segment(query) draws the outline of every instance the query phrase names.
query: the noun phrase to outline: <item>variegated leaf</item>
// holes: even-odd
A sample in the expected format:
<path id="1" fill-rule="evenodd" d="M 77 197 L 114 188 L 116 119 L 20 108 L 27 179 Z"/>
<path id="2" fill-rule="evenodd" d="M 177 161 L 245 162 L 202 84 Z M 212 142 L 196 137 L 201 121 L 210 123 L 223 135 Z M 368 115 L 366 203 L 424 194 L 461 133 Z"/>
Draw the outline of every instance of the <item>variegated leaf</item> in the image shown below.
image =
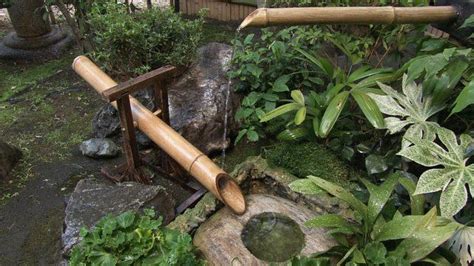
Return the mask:
<path id="1" fill-rule="evenodd" d="M 472 196 L 474 185 L 474 164 L 466 165 L 469 158 L 465 158 L 465 150 L 472 141 L 471 137 L 467 135 L 461 135 L 459 143 L 454 132 L 448 129 L 440 127 L 436 127 L 436 135 L 443 146 L 441 146 L 431 140 L 423 139 L 419 138 L 419 134 L 413 134 L 409 137 L 405 137 L 414 145 L 403 147 L 398 154 L 417 163 L 427 167 L 431 167 L 441 165 L 443 168 L 430 169 L 421 174 L 414 194 L 423 194 L 441 191 L 440 204 L 441 214 L 446 217 L 452 217 L 464 207 L 467 201 L 468 193 L 465 185 L 468 185 Z"/>
<path id="2" fill-rule="evenodd" d="M 382 113 L 391 116 L 384 119 L 386 126 L 391 135 L 401 131 L 405 127 L 409 126 L 404 136 L 411 138 L 416 137 L 426 139 L 431 141 L 435 139 L 435 131 L 438 124 L 434 122 L 428 121 L 429 118 L 444 108 L 446 106 L 434 106 L 430 97 L 424 97 L 422 85 L 417 85 L 414 81 L 408 82 L 407 75 L 404 75 L 402 85 L 403 94 L 382 83 L 378 83 L 379 87 L 386 95 L 382 95 L 374 93 L 368 94 L 375 101 Z M 406 137 L 402 142 L 402 147 L 409 147 L 411 144 Z"/>

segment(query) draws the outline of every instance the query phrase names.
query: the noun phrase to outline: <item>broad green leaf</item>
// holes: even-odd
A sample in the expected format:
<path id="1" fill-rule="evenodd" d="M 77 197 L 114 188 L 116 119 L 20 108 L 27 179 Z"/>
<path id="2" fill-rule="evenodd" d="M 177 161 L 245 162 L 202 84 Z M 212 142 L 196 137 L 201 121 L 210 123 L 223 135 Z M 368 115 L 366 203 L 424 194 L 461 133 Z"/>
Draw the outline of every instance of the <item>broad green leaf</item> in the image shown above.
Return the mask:
<path id="1" fill-rule="evenodd" d="M 249 129 L 246 134 L 249 141 L 255 142 L 258 141 L 259 137 L 258 133 L 255 131 L 251 129 Z"/>
<path id="2" fill-rule="evenodd" d="M 277 117 L 289 112 L 297 110 L 301 107 L 301 105 L 297 103 L 289 103 L 278 107 L 275 109 L 265 114 L 260 120 L 260 122 L 266 122 Z"/>
<path id="3" fill-rule="evenodd" d="M 354 98 L 364 114 L 368 120 L 374 127 L 378 129 L 386 127 L 385 126 L 384 119 L 382 114 L 380 110 L 374 100 L 367 95 L 367 94 L 357 90 L 353 90 L 351 93 Z"/>
<path id="4" fill-rule="evenodd" d="M 371 242 L 364 247 L 364 252 L 363 252 L 367 260 L 375 265 L 383 264 L 385 261 L 385 257 L 387 253 L 387 250 L 383 244 L 384 243 L 376 242 Z"/>
<path id="5" fill-rule="evenodd" d="M 468 106 L 472 104 L 474 104 L 474 81 L 471 81 L 461 92 L 456 99 L 454 103 L 455 104 L 452 110 L 451 111 L 450 116 L 455 113 L 461 112 L 463 110 Z"/>
<path id="6" fill-rule="evenodd" d="M 441 165 L 443 168 L 430 169 L 421 174 L 416 188 L 415 195 L 441 191 L 440 206 L 442 216 L 451 217 L 458 213 L 466 203 L 468 195 L 465 185 L 469 185 L 470 189 L 474 188 L 474 164 L 467 165 L 468 161 L 464 156 L 465 151 L 472 142 L 472 138 L 467 135 L 461 135 L 461 140 L 459 144 L 453 131 L 439 127 L 437 130 L 436 135 L 444 147 L 427 140 L 414 138 L 409 139 L 413 146 L 403 148 L 398 154 L 415 162 L 429 167 Z"/>
<path id="7" fill-rule="evenodd" d="M 297 112 L 294 119 L 295 125 L 299 125 L 303 123 L 306 117 L 306 107 L 301 107 Z"/>
<path id="8" fill-rule="evenodd" d="M 126 228 L 133 224 L 135 218 L 135 214 L 132 212 L 130 210 L 119 215 L 116 219 L 120 227 L 125 228 Z"/>
<path id="9" fill-rule="evenodd" d="M 291 91 L 291 96 L 294 101 L 302 106 L 306 105 L 305 104 L 305 101 L 304 96 L 300 90 L 295 90 Z"/>
<path id="10" fill-rule="evenodd" d="M 333 70 L 334 72 L 332 65 L 326 60 L 322 58 L 318 58 L 299 48 L 295 48 L 295 50 L 302 54 L 305 58 L 316 66 L 330 77 L 333 77 Z"/>
<path id="11" fill-rule="evenodd" d="M 273 88 L 271 89 L 275 92 L 284 92 L 289 91 L 289 89 L 287 85 L 287 83 L 290 79 L 290 76 L 288 75 L 282 75 L 284 76 L 280 76 L 273 84 Z"/>
<path id="12" fill-rule="evenodd" d="M 367 206 L 365 205 L 352 194 L 343 188 L 330 182 L 320 178 L 313 176 L 308 176 L 308 178 L 318 186 L 323 189 L 330 194 L 346 202 L 351 206 L 364 217 L 367 217 Z"/>
<path id="13" fill-rule="evenodd" d="M 388 166 L 384 157 L 380 155 L 372 154 L 371 154 L 365 158 L 365 164 L 368 174 L 372 175 L 373 174 L 381 173 L 387 170 Z"/>
<path id="14" fill-rule="evenodd" d="M 360 68 L 355 71 L 349 76 L 348 81 L 350 83 L 366 78 L 383 73 L 386 73 L 392 70 L 388 69 L 381 69 L 379 68 L 375 69 L 371 69 L 369 70 L 364 68 Z M 371 81 L 374 82 L 376 81 Z"/>
<path id="15" fill-rule="evenodd" d="M 309 132 L 307 128 L 303 127 L 297 127 L 299 128 L 286 129 L 277 135 L 277 139 L 281 141 L 296 141 L 308 136 Z"/>
<path id="16" fill-rule="evenodd" d="M 426 222 L 422 221 L 417 226 L 412 235 L 401 242 L 393 253 L 395 254 L 400 253 L 406 253 L 407 259 L 411 262 L 417 261 L 425 257 L 435 250 L 439 246 L 449 239 L 455 232 L 458 228 L 458 224 L 454 222 L 444 222 L 440 223 L 440 219 L 434 216 L 434 218 Z"/>
<path id="17" fill-rule="evenodd" d="M 235 140 L 235 144 L 239 143 L 241 139 L 245 136 L 248 130 L 247 129 L 243 129 L 239 131 L 237 136 Z"/>
<path id="18" fill-rule="evenodd" d="M 474 27 L 474 15 L 470 15 L 472 16 L 469 16 L 459 28 L 465 28 Z"/>
<path id="19" fill-rule="evenodd" d="M 344 107 L 350 92 L 344 91 L 335 96 L 329 104 L 321 120 L 320 125 L 320 130 L 319 130 L 321 137 L 326 137 L 332 129 Z"/>
<path id="20" fill-rule="evenodd" d="M 348 229 L 353 233 L 355 229 L 357 232 L 357 228 L 354 227 L 350 224 L 343 218 L 339 215 L 333 214 L 327 214 L 323 215 L 320 215 L 313 218 L 305 222 L 305 225 L 309 227 L 315 227 L 336 228 L 346 228 Z"/>
<path id="21" fill-rule="evenodd" d="M 316 137 L 320 137 L 319 129 L 320 127 L 320 121 L 318 117 L 314 117 L 316 118 L 313 118 L 312 122 L 313 128 L 314 134 L 315 132 Z"/>
<path id="22" fill-rule="evenodd" d="M 400 177 L 399 182 L 407 191 L 409 195 L 410 199 L 411 214 L 414 215 L 420 215 L 424 214 L 424 207 L 425 199 L 423 195 L 415 195 L 416 185 L 416 183 L 412 180 L 408 178 L 401 178 Z"/>
<path id="23" fill-rule="evenodd" d="M 373 236 L 374 240 L 379 241 L 398 240 L 407 238 L 412 235 L 416 228 L 418 223 L 424 218 L 420 215 L 413 216 L 413 215 L 409 216 L 405 216 L 393 219 L 385 224 L 377 230 L 373 231 Z"/>
<path id="24" fill-rule="evenodd" d="M 372 226 L 385 205 L 389 199 L 393 191 L 395 186 L 398 182 L 399 174 L 392 174 L 384 183 L 379 186 L 374 185 L 368 181 L 364 179 L 361 180 L 367 188 L 370 195 L 367 207 L 368 207 L 368 214 L 367 219 L 368 217 L 367 223 Z"/>
<path id="25" fill-rule="evenodd" d="M 315 183 L 308 179 L 299 179 L 290 183 L 289 186 L 293 191 L 303 194 L 308 195 L 315 195 L 320 194 L 325 192 L 318 186 Z"/>
<path id="26" fill-rule="evenodd" d="M 445 106 L 433 106 L 430 99 L 423 96 L 423 91 L 422 87 L 414 82 L 408 82 L 408 75 L 404 75 L 402 85 L 402 94 L 388 86 L 380 83 L 378 85 L 386 95 L 381 95 L 373 93 L 368 94 L 377 104 L 381 112 L 392 117 L 385 118 L 385 124 L 391 135 L 397 133 L 407 126 L 409 126 L 402 141 L 402 146 L 406 147 L 410 145 L 409 141 L 407 137 L 413 136 L 417 136 L 428 140 L 433 141 L 435 136 L 435 131 L 438 126 L 435 122 L 427 121 L 430 117 L 442 110 Z"/>

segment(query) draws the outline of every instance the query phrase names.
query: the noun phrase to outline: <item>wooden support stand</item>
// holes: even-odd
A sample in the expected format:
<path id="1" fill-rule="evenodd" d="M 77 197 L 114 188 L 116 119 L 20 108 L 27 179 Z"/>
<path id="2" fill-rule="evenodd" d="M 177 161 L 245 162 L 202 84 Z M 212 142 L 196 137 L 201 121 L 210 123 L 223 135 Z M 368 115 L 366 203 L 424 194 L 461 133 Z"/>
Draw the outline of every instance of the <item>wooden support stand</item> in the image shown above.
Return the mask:
<path id="1" fill-rule="evenodd" d="M 164 152 L 160 151 L 158 160 L 160 165 L 153 164 L 146 160 L 141 159 L 138 148 L 136 138 L 135 129 L 137 125 L 133 118 L 130 102 L 130 95 L 135 92 L 147 88 L 153 88 L 156 110 L 152 113 L 157 116 L 167 124 L 170 125 L 168 95 L 166 84 L 169 80 L 175 76 L 177 72 L 175 67 L 169 66 L 165 66 L 135 78 L 103 91 L 102 96 L 107 102 L 111 103 L 116 102 L 117 107 L 119 114 L 123 139 L 123 148 L 126 159 L 126 162 L 112 169 L 108 168 L 102 168 L 101 172 L 108 178 L 115 182 L 130 181 L 134 181 L 146 184 L 151 184 L 152 180 L 141 168 L 145 163 L 147 165 L 164 177 L 172 180 L 180 185 L 187 190 L 193 193 L 191 196 L 178 206 L 176 212 L 181 213 L 187 208 L 195 203 L 207 191 L 201 186 L 190 185 L 187 181 L 188 174 L 172 159 Z"/>

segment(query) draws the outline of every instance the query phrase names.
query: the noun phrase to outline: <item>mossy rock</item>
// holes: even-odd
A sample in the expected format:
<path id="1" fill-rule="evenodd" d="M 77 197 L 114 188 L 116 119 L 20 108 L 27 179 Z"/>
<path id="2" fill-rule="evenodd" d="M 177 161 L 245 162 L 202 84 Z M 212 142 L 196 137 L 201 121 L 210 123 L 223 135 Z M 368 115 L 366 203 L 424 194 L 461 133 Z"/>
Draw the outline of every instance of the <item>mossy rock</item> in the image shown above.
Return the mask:
<path id="1" fill-rule="evenodd" d="M 265 156 L 271 165 L 284 168 L 294 175 L 303 178 L 312 175 L 343 185 L 347 184 L 348 181 L 361 175 L 355 171 L 346 163 L 335 154 L 321 145 L 313 142 L 305 142 L 303 143 L 280 143 L 267 149 L 265 152 Z"/>

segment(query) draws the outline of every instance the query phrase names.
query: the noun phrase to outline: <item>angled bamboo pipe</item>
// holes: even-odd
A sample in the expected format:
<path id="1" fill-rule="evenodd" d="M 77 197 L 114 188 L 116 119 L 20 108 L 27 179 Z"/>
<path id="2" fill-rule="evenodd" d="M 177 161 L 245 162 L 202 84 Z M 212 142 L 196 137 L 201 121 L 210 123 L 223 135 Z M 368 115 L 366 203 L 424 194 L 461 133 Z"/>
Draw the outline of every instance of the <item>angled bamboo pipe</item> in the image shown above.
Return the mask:
<path id="1" fill-rule="evenodd" d="M 239 187 L 224 170 L 219 167 L 209 158 L 191 144 L 162 120 L 156 116 L 133 97 L 130 96 L 130 103 L 134 122 L 136 122 L 138 128 L 171 157 L 185 169 L 205 187 L 234 212 L 238 214 L 243 214 L 246 209 L 246 204 L 242 193 Z M 118 84 L 106 74 L 88 58 L 84 56 L 78 56 L 72 64 L 72 68 L 100 94 L 104 91 L 117 85 Z M 112 102 L 113 106 L 116 107 L 116 103 Z"/>
<path id="2" fill-rule="evenodd" d="M 279 25 L 287 25 L 328 24 L 406 24 L 419 23 L 448 22 L 457 18 L 459 13 L 455 6 L 405 7 L 397 7 L 385 6 L 383 7 L 319 7 L 297 8 L 261 8 L 257 9 L 246 17 L 240 25 L 238 30 L 251 26 L 254 27 L 263 27 Z"/>

